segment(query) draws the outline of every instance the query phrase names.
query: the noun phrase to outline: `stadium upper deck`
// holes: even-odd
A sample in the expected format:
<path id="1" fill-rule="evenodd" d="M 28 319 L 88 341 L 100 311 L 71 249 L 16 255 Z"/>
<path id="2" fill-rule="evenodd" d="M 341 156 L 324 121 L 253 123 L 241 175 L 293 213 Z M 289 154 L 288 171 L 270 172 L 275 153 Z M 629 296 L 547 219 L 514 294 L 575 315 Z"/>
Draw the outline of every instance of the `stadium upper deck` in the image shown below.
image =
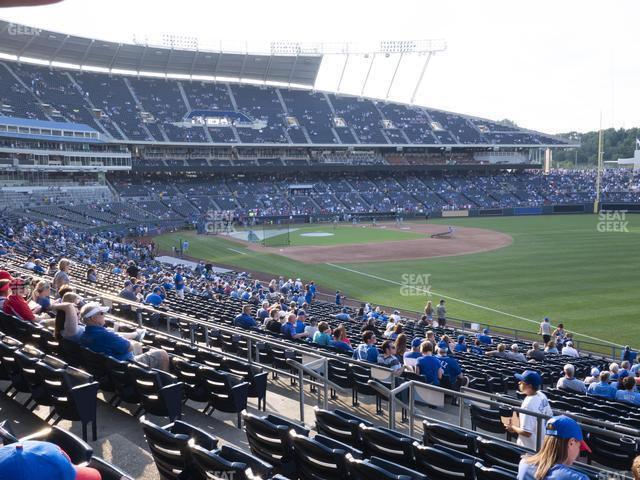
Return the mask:
<path id="1" fill-rule="evenodd" d="M 345 146 L 378 148 L 398 146 L 487 148 L 493 146 L 520 148 L 561 147 L 568 146 L 568 142 L 549 135 L 503 125 L 487 120 L 423 107 L 311 90 L 241 83 L 203 81 L 195 78 L 222 76 L 265 83 L 277 82 L 293 85 L 313 86 L 322 56 L 308 54 L 286 55 L 259 55 L 203 52 L 118 44 L 39 30 L 31 35 L 11 35 L 8 22 L 0 22 L 0 52 L 18 60 L 25 58 L 83 66 L 101 67 L 112 73 L 101 73 L 7 61 L 0 65 L 0 113 L 5 116 L 87 124 L 111 141 L 138 144 L 142 143 L 264 146 L 277 145 L 328 147 Z M 168 77 L 169 73 L 188 76 L 184 81 Z M 115 74 L 123 69 L 138 75 Z M 161 78 L 144 75 L 160 73 L 166 76 Z"/>

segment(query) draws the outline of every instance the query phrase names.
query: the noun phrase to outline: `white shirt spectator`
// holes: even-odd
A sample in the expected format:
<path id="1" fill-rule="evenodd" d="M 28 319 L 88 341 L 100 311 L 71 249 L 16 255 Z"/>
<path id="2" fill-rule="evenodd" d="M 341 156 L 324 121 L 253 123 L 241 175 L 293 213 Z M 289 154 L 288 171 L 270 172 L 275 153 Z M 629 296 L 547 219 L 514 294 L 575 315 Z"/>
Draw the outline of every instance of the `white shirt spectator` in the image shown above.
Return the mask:
<path id="1" fill-rule="evenodd" d="M 575 357 L 579 357 L 579 353 L 578 352 L 573 346 L 572 342 L 568 342 L 566 346 L 564 347 L 563 348 L 561 354 L 567 356 Z"/>
<path id="2" fill-rule="evenodd" d="M 523 413 L 519 413 L 519 417 L 520 427 L 526 431 L 532 434 L 528 437 L 519 434 L 517 441 L 518 445 L 537 451 L 537 427 L 538 421 L 537 417 Z M 526 396 L 522 403 L 521 408 L 530 411 L 551 416 L 553 413 L 545 394 L 539 391 L 534 395 L 530 395 Z M 544 419 L 542 423 L 544 429 Z M 544 434 L 544 430 L 541 432 Z"/>

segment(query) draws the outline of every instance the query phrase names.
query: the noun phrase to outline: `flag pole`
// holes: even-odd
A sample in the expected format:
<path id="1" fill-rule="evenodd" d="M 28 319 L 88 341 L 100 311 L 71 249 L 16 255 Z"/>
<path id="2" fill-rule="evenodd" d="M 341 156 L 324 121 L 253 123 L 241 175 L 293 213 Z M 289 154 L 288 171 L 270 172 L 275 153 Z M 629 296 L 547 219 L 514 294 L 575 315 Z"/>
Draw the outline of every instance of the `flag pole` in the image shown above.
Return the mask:
<path id="1" fill-rule="evenodd" d="M 594 212 L 595 214 L 599 213 L 600 201 L 601 185 L 601 181 L 603 162 L 603 141 L 602 118 L 602 112 L 600 112 L 600 126 L 598 138 L 597 168 L 596 187 L 596 199 L 594 203 Z"/>

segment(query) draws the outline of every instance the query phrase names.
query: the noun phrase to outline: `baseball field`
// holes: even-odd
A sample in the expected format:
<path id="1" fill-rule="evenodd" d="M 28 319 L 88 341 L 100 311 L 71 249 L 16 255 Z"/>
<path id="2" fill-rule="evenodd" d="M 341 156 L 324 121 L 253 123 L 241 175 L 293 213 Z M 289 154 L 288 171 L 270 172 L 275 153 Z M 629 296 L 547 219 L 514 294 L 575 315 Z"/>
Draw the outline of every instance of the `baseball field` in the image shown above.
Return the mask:
<path id="1" fill-rule="evenodd" d="M 337 288 L 349 298 L 419 311 L 428 300 L 446 299 L 448 315 L 476 322 L 534 331 L 543 316 L 550 316 L 553 326 L 561 322 L 580 340 L 640 347 L 640 294 L 640 215 L 603 217 L 595 215 L 568 215 L 443 219 L 417 222 L 349 225 L 324 224 L 292 226 L 288 233 L 290 246 L 266 247 L 220 235 L 197 235 L 193 232 L 178 232 L 161 235 L 155 239 L 162 250 L 168 251 L 182 239 L 190 241 L 189 257 L 263 274 L 261 278 L 269 279 L 279 275 L 316 281 L 322 291 L 332 294 Z M 450 226 L 453 230 L 449 238 L 431 238 L 432 234 L 447 233 Z"/>

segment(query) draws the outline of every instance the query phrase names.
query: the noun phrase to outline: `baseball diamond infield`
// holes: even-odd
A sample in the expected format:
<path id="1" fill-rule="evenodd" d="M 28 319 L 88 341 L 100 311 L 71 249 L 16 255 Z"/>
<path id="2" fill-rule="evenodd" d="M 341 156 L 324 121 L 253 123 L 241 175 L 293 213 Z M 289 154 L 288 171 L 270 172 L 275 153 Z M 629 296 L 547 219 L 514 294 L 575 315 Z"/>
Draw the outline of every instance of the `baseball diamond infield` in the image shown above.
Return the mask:
<path id="1" fill-rule="evenodd" d="M 448 227 L 444 225 L 426 224 L 410 224 L 401 230 L 393 223 L 382 223 L 377 226 L 352 226 L 356 229 L 365 228 L 371 230 L 382 229 L 424 234 L 424 238 L 407 240 L 395 240 L 373 243 L 299 246 L 277 248 L 264 246 L 241 241 L 248 249 L 259 252 L 271 252 L 305 263 L 323 263 L 328 261 L 339 263 L 371 262 L 418 259 L 477 253 L 498 249 L 510 245 L 513 241 L 510 235 L 496 231 L 481 228 L 456 226 L 449 238 L 431 238 L 431 235 L 447 232 Z"/>

